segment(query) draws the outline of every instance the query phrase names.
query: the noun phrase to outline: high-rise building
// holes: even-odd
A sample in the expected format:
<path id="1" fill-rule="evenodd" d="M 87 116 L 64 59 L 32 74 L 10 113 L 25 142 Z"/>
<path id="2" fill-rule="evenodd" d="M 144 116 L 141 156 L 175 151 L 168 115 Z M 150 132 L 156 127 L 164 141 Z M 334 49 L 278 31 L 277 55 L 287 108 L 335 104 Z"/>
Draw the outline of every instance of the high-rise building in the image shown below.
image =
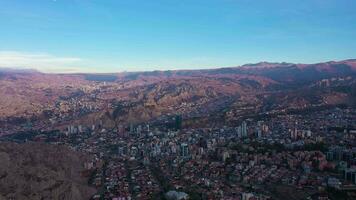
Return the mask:
<path id="1" fill-rule="evenodd" d="M 78 128 L 79 133 L 83 133 L 84 131 L 83 126 L 81 125 L 79 125 Z"/>
<path id="2" fill-rule="evenodd" d="M 175 118 L 175 128 L 176 130 L 180 130 L 182 127 L 182 116 L 181 115 L 177 115 Z"/>
<path id="3" fill-rule="evenodd" d="M 184 157 L 188 157 L 189 155 L 189 151 L 188 144 L 184 143 L 182 143 L 181 146 L 181 156 Z"/>
<path id="4" fill-rule="evenodd" d="M 130 123 L 129 130 L 131 134 L 134 134 L 134 130 L 135 132 L 134 128 L 134 124 L 132 123 Z"/>
<path id="5" fill-rule="evenodd" d="M 148 123 L 146 126 L 146 131 L 149 132 L 150 132 L 150 125 Z"/>
<path id="6" fill-rule="evenodd" d="M 253 197 L 255 196 L 251 193 L 242 193 L 241 195 L 241 199 L 244 200 L 248 200 Z"/>
<path id="7" fill-rule="evenodd" d="M 247 137 L 247 123 L 244 121 L 243 121 L 241 126 L 242 130 L 241 131 L 242 137 Z"/>
<path id="8" fill-rule="evenodd" d="M 354 184 L 356 184 L 356 168 L 352 168 L 350 169 L 346 169 L 344 172 L 344 179 L 349 181 L 353 183 Z"/>
<path id="9" fill-rule="evenodd" d="M 117 133 L 118 131 L 118 135 L 123 136 L 124 136 L 125 130 L 124 126 L 120 124 L 119 126 L 118 124 L 118 128 L 117 131 L 118 129 Z"/>
<path id="10" fill-rule="evenodd" d="M 261 138 L 262 136 L 262 130 L 259 128 L 257 128 L 257 133 L 256 134 L 257 138 Z"/>
<path id="11" fill-rule="evenodd" d="M 237 137 L 241 138 L 242 136 L 242 127 L 240 126 L 239 125 L 236 129 Z"/>

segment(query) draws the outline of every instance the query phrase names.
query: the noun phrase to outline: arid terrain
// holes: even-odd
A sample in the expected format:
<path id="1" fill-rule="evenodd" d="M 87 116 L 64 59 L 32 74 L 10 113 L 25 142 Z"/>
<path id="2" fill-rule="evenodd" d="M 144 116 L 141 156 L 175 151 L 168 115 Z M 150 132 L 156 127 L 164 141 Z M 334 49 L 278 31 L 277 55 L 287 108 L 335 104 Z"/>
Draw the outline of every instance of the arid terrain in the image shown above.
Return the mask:
<path id="1" fill-rule="evenodd" d="M 84 164 L 90 158 L 63 146 L 57 146 L 45 144 L 33 143 L 20 144 L 12 143 L 0 143 L 0 200 L 13 199 L 32 199 L 30 200 L 51 199 L 88 199 L 96 192 L 95 188 L 87 187 L 88 177 L 83 177 L 82 173 L 85 171 Z"/>
<path id="2" fill-rule="evenodd" d="M 99 125 L 106 128 L 114 128 L 121 124 L 125 125 L 159 119 L 164 120 L 171 115 L 182 114 L 189 124 L 189 120 L 193 120 L 198 123 L 214 116 L 214 122 L 225 121 L 232 122 L 240 120 L 245 114 L 256 115 L 282 112 L 295 109 L 299 110 L 331 105 L 355 105 L 355 90 L 356 60 L 347 60 L 346 61 L 311 64 L 271 63 L 264 62 L 255 64 L 249 64 L 238 67 L 202 70 L 158 71 L 111 74 L 45 74 L 33 71 L 2 70 L 0 74 L 0 134 L 8 134 L 22 130 L 18 125 L 22 123 L 22 128 L 29 127 L 37 129 L 46 129 L 48 125 L 61 129 L 71 123 L 87 125 Z M 11 124 L 17 124 L 13 130 Z"/>

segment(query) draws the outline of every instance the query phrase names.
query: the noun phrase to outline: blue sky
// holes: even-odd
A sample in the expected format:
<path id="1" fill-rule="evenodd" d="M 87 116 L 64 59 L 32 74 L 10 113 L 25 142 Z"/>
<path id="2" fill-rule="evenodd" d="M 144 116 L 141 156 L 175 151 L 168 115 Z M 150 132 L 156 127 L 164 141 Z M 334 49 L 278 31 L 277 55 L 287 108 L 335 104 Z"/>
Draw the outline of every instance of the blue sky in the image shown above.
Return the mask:
<path id="1" fill-rule="evenodd" d="M 309 63 L 356 58 L 356 1 L 351 0 L 188 0 L 47 0 L 0 0 L 0 67 L 29 67 L 48 72 L 103 72 L 207 68 L 232 66 L 263 61 Z"/>

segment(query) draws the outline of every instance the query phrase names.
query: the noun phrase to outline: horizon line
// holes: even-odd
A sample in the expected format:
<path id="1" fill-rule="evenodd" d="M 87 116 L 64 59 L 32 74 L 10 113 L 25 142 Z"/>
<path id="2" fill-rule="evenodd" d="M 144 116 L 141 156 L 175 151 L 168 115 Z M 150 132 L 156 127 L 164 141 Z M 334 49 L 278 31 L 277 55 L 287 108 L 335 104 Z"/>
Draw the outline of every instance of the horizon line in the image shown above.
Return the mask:
<path id="1" fill-rule="evenodd" d="M 74 68 L 84 68 L 82 67 L 75 67 L 71 69 L 70 69 L 66 72 L 47 72 L 31 67 L 21 67 L 17 66 L 11 67 L 4 67 L 0 66 L 0 72 L 3 71 L 8 72 L 29 73 L 33 73 L 50 74 L 67 75 L 71 75 L 94 74 L 116 74 L 135 73 L 156 72 L 179 71 L 187 71 L 210 70 L 223 69 L 232 68 L 236 68 L 240 67 L 256 65 L 265 63 L 266 64 L 271 64 L 300 65 L 313 65 L 326 63 L 339 62 L 356 61 L 356 58 L 348 58 L 350 59 L 335 60 L 331 60 L 323 61 L 308 63 L 302 63 L 300 62 L 296 63 L 283 61 L 281 62 L 267 61 L 263 61 L 252 63 L 248 63 L 240 65 L 232 66 L 220 67 L 222 66 L 210 67 L 205 67 L 193 69 L 189 68 L 166 69 L 144 70 L 136 70 L 138 71 L 132 70 L 128 71 L 96 72 L 89 72 L 92 70 L 88 70 L 87 72 L 78 71 L 76 72 Z"/>

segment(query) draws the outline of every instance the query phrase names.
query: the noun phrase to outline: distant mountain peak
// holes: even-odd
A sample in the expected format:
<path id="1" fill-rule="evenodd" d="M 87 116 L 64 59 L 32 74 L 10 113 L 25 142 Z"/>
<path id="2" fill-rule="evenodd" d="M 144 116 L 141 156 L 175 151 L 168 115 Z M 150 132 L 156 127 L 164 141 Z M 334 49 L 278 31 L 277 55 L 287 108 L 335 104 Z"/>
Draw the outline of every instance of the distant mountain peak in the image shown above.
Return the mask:
<path id="1" fill-rule="evenodd" d="M 34 69 L 28 68 L 14 68 L 0 67 L 0 73 L 40 73 L 40 72 Z"/>
<path id="2" fill-rule="evenodd" d="M 284 66 L 288 66 L 293 65 L 293 63 L 281 62 L 272 62 L 262 61 L 264 62 L 253 63 L 245 64 L 240 67 L 247 67 L 262 68 L 279 67 Z"/>

